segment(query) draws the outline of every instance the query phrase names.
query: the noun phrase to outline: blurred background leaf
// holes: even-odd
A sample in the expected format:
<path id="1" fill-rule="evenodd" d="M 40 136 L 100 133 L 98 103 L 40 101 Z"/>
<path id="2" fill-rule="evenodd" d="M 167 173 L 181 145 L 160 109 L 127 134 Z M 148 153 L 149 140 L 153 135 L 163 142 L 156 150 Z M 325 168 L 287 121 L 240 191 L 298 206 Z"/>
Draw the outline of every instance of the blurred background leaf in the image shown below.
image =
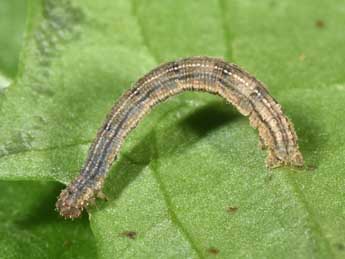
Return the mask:
<path id="1" fill-rule="evenodd" d="M 23 0 L 17 0 L 9 1 L 5 0 L 0 3 L 0 67 L 0 73 L 10 78 L 14 78 L 16 74 L 17 70 L 18 62 L 19 55 L 22 44 L 22 40 L 25 27 L 25 23 L 27 6 L 27 1 Z"/>

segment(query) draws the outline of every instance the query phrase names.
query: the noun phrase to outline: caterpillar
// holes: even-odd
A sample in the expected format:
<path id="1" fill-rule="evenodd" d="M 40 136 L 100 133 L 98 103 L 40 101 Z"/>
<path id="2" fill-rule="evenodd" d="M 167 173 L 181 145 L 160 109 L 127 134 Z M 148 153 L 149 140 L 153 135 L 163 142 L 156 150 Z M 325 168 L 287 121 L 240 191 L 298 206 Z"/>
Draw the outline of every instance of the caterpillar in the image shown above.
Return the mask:
<path id="1" fill-rule="evenodd" d="M 267 167 L 271 168 L 278 167 L 283 165 L 301 167 L 304 163 L 297 141 L 297 136 L 292 123 L 283 113 L 281 106 L 268 92 L 263 83 L 235 64 L 228 63 L 220 58 L 206 57 L 190 57 L 162 64 L 145 75 L 136 82 L 133 87 L 124 93 L 112 108 L 89 150 L 86 161 L 80 173 L 61 193 L 56 204 L 58 210 L 63 217 L 75 218 L 80 216 L 84 208 L 100 194 L 107 173 L 115 160 L 126 137 L 138 124 L 141 119 L 157 104 L 184 91 L 202 91 L 223 97 L 226 101 L 234 106 L 243 115 L 249 117 L 250 124 L 257 129 L 262 146 L 268 150 L 268 156 L 266 160 Z"/>

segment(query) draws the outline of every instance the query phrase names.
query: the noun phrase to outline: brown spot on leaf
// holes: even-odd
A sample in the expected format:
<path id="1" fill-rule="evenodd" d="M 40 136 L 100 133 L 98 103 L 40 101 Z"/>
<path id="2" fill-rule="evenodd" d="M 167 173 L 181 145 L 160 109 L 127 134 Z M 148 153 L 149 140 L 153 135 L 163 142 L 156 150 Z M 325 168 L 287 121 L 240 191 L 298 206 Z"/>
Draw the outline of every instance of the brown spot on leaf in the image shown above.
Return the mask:
<path id="1" fill-rule="evenodd" d="M 299 56 L 299 60 L 302 61 L 306 60 L 305 59 L 305 54 L 303 53 L 302 52 Z"/>
<path id="2" fill-rule="evenodd" d="M 237 212 L 238 208 L 239 207 L 229 207 L 228 206 L 227 211 L 229 214 L 233 214 Z"/>
<path id="3" fill-rule="evenodd" d="M 210 247 L 209 249 L 208 247 L 208 251 L 207 249 L 208 253 L 209 253 L 213 255 L 217 255 L 219 253 L 219 249 L 218 249 L 214 247 Z"/>
<path id="4" fill-rule="evenodd" d="M 318 19 L 318 20 L 315 21 L 315 26 L 318 28 L 324 28 L 325 26 L 325 24 L 323 20 Z"/>
<path id="5" fill-rule="evenodd" d="M 136 239 L 137 235 L 137 232 L 133 231 L 122 231 L 124 232 L 120 233 L 120 236 L 129 238 L 130 239 L 134 239 L 132 240 Z"/>
<path id="6" fill-rule="evenodd" d="M 270 173 L 264 178 L 265 183 L 268 183 L 272 181 L 273 179 L 273 175 L 274 174 Z"/>
<path id="7" fill-rule="evenodd" d="M 316 170 L 317 167 L 314 165 L 307 165 L 307 169 L 308 171 L 312 171 Z"/>
<path id="8" fill-rule="evenodd" d="M 69 240 L 65 240 L 63 244 L 64 247 L 70 247 L 72 244 L 73 243 Z"/>
<path id="9" fill-rule="evenodd" d="M 345 245 L 341 243 L 336 243 L 336 245 L 337 249 L 342 251 L 345 250 Z"/>

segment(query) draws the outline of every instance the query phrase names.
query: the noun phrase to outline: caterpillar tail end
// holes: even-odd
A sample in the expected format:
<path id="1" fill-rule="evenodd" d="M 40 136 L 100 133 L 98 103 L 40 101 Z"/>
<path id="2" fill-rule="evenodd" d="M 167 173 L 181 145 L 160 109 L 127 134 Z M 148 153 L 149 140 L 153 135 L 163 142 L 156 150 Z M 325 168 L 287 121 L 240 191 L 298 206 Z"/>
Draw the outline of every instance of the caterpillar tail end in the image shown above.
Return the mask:
<path id="1" fill-rule="evenodd" d="M 283 158 L 279 158 L 275 153 L 271 151 L 268 156 L 266 160 L 266 166 L 271 169 L 283 166 L 287 166 L 299 168 L 303 168 L 304 166 L 304 160 L 302 155 L 300 151 L 299 150 L 295 150 L 294 152 Z"/>

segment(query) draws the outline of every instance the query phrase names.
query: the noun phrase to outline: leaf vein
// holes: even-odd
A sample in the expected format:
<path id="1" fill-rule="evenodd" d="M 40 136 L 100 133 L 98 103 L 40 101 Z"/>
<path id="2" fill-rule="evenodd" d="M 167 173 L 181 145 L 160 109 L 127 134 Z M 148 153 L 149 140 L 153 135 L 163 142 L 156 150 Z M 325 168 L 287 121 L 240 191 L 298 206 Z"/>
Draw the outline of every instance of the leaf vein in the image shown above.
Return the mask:
<path id="1" fill-rule="evenodd" d="M 308 204 L 303 193 L 300 189 L 295 182 L 296 181 L 290 177 L 292 176 L 287 175 L 284 177 L 286 182 L 292 187 L 292 190 L 295 195 L 296 199 L 300 201 L 299 202 L 301 206 L 307 213 L 309 220 L 313 227 L 309 229 L 314 231 L 324 242 L 325 247 L 330 258 L 335 258 L 335 256 L 332 249 L 331 250 L 331 245 L 329 241 L 325 236 L 325 235 L 322 230 L 320 224 L 317 220 L 314 213 Z M 319 244 L 317 247 L 319 248 Z"/>
<path id="2" fill-rule="evenodd" d="M 162 194 L 165 203 L 167 208 L 167 212 L 171 220 L 171 221 L 180 231 L 190 245 L 190 246 L 196 253 L 199 258 L 204 258 L 203 254 L 196 244 L 188 231 L 183 225 L 181 221 L 179 219 L 174 211 L 174 206 L 172 201 L 168 194 L 168 192 L 158 172 L 159 163 L 158 161 L 157 138 L 155 133 L 153 139 L 153 143 L 152 145 L 154 149 L 153 155 L 153 159 L 149 165 L 153 173 L 153 176 L 157 183 L 159 189 Z"/>
<path id="3" fill-rule="evenodd" d="M 42 148 L 34 148 L 24 149 L 16 151 L 10 152 L 1 156 L 0 157 L 0 161 L 11 156 L 34 152 L 38 152 L 53 151 L 61 149 L 71 148 L 83 145 L 87 145 L 91 143 L 90 139 L 85 141 L 81 141 L 80 143 L 74 143 L 63 145 L 58 145 L 50 147 Z"/>

